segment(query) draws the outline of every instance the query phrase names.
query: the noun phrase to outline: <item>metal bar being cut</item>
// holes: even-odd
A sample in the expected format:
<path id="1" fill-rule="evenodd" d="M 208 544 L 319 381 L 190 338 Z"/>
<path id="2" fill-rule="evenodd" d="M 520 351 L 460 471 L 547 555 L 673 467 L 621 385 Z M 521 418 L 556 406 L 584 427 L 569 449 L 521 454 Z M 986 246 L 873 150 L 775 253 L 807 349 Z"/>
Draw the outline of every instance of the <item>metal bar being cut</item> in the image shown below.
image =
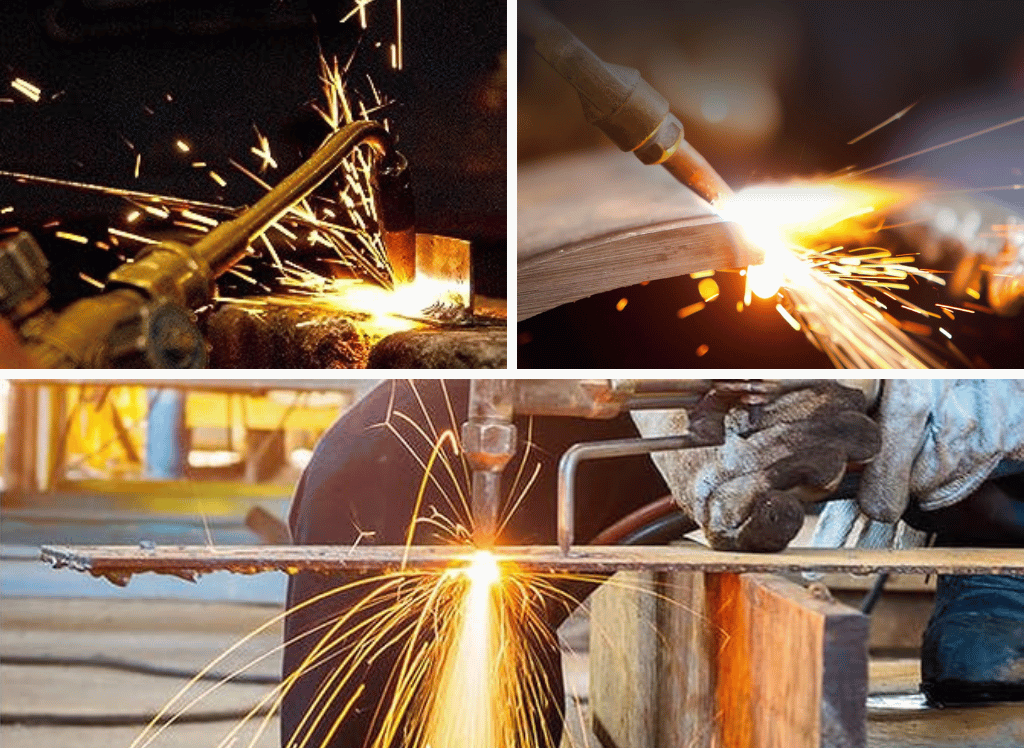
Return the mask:
<path id="1" fill-rule="evenodd" d="M 791 549 L 775 554 L 724 552 L 689 543 L 680 545 L 648 547 L 598 546 L 576 547 L 566 556 L 555 546 L 506 546 L 493 549 L 500 561 L 531 573 L 604 574 L 622 570 L 797 573 L 807 571 L 862 574 L 885 572 L 912 574 L 999 574 L 1024 575 L 1024 552 L 1016 549 L 926 548 L 895 551 L 884 549 Z M 365 546 L 226 546 L 220 549 L 203 546 L 158 546 L 151 548 L 116 546 L 43 546 L 40 557 L 57 568 L 66 567 L 125 584 L 133 573 L 154 572 L 191 578 L 220 570 L 248 574 L 270 571 L 358 572 L 396 570 L 404 564 L 413 569 L 443 568 L 467 562 L 476 551 L 471 546 Z"/>

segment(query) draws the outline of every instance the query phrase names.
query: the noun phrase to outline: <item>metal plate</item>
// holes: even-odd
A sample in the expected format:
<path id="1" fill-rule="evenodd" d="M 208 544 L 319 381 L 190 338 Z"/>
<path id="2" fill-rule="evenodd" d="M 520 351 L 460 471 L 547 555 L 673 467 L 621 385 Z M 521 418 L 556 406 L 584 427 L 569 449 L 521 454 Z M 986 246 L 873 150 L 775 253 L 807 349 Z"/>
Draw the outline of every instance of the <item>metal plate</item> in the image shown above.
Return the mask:
<path id="1" fill-rule="evenodd" d="M 622 570 L 797 573 L 807 571 L 864 574 L 877 572 L 1024 575 L 1024 551 L 1002 549 L 929 548 L 894 551 L 882 549 L 791 549 L 775 554 L 740 553 L 715 551 L 693 544 L 674 546 L 642 547 L 600 546 L 579 547 L 565 557 L 555 546 L 502 547 L 496 550 L 499 560 L 530 572 L 577 574 L 604 574 Z M 132 574 L 146 572 L 168 573 L 193 579 L 198 574 L 223 570 L 246 574 L 275 571 L 353 572 L 396 569 L 405 564 L 413 568 L 441 568 L 465 562 L 475 551 L 469 546 L 369 546 L 348 547 L 328 546 L 233 546 L 218 548 L 199 546 L 159 546 L 151 548 L 116 546 L 42 547 L 42 559 L 58 568 L 66 567 L 125 583 Z"/>

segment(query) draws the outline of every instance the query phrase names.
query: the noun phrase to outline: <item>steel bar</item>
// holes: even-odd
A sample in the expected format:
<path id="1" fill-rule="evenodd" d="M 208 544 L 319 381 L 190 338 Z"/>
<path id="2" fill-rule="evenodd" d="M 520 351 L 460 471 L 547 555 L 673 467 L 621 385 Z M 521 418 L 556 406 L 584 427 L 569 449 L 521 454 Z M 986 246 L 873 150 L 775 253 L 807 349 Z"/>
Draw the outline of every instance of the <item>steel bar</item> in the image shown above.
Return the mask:
<path id="1" fill-rule="evenodd" d="M 566 556 L 555 546 L 507 546 L 494 549 L 500 560 L 525 571 L 558 574 L 606 574 L 621 570 L 797 573 L 806 571 L 863 574 L 893 572 L 908 574 L 999 574 L 1024 575 L 1024 551 L 1004 549 L 928 548 L 893 551 L 886 549 L 791 549 L 773 554 L 714 551 L 691 542 L 678 545 L 649 547 L 594 546 L 576 547 Z M 201 546 L 158 546 L 150 548 L 115 546 L 43 546 L 41 559 L 57 568 L 65 567 L 107 578 L 116 583 L 125 585 L 132 574 L 147 572 L 167 573 L 192 579 L 200 574 L 221 571 L 251 574 L 270 571 L 361 572 L 399 569 L 403 564 L 412 569 L 436 569 L 465 563 L 475 552 L 471 546 L 363 546 L 227 546 L 220 548 Z"/>
<path id="2" fill-rule="evenodd" d="M 716 446 L 723 442 L 724 434 L 707 437 L 701 434 L 687 434 L 683 435 L 651 438 L 634 438 L 578 443 L 566 450 L 559 462 L 557 489 L 557 535 L 559 547 L 564 554 L 570 553 L 575 537 L 575 477 L 581 461 L 650 454 L 656 452 Z"/>

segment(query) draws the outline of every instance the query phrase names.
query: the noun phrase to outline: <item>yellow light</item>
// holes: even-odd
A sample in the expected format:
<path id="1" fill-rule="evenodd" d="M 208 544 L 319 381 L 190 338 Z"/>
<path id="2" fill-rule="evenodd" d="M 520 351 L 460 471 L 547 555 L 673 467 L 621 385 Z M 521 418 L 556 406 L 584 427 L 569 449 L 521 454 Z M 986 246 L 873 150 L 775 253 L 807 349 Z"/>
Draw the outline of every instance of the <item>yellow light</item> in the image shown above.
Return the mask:
<path id="1" fill-rule="evenodd" d="M 761 265 L 750 266 L 747 281 L 748 286 L 752 293 L 762 299 L 771 299 L 777 294 L 784 282 L 785 278 L 781 262 L 772 262 Z"/>
<path id="2" fill-rule="evenodd" d="M 906 197 L 908 189 L 866 182 L 845 181 L 801 182 L 755 185 L 743 189 L 723 202 L 718 211 L 722 217 L 737 224 L 750 244 L 764 253 L 764 264 L 749 267 L 747 277 L 747 290 L 764 299 L 773 298 L 782 286 L 798 283 L 811 270 L 800 256 L 808 252 L 805 245 L 843 238 L 862 237 L 874 231 L 865 218 L 881 207 L 888 208 Z"/>
<path id="3" fill-rule="evenodd" d="M 715 280 L 711 278 L 702 278 L 698 284 L 698 291 L 705 302 L 711 302 L 719 296 L 720 292 L 719 286 Z"/>
<path id="4" fill-rule="evenodd" d="M 464 569 L 464 573 L 473 585 L 492 586 L 500 580 L 500 570 L 496 559 L 490 551 L 480 550 L 474 554 L 468 566 Z"/>

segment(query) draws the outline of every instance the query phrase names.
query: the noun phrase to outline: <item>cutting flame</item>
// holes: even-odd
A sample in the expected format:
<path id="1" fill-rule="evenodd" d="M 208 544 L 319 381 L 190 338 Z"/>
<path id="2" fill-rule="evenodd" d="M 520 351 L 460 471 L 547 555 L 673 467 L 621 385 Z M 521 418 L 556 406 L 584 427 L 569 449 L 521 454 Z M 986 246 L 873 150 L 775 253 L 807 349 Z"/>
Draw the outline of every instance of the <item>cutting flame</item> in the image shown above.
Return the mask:
<path id="1" fill-rule="evenodd" d="M 784 285 L 802 284 L 811 268 L 812 247 L 823 242 L 856 240 L 872 232 L 870 225 L 874 213 L 892 207 L 907 197 L 905 191 L 866 182 L 801 182 L 782 185 L 765 184 L 747 187 L 722 203 L 719 210 L 723 217 L 738 224 L 749 243 L 764 251 L 764 263 L 747 268 L 747 282 L 752 293 L 762 299 L 773 298 Z"/>
<path id="2" fill-rule="evenodd" d="M 504 710 L 498 699 L 501 689 L 498 645 L 501 640 L 495 587 L 500 581 L 500 569 L 494 556 L 489 551 L 477 551 L 466 568 L 449 570 L 448 574 L 469 582 L 462 605 L 449 622 L 450 630 L 444 639 L 450 644 L 444 658 L 433 713 L 429 726 L 427 745 L 433 748 L 491 748 L 499 744 L 499 716 Z"/>
<path id="3" fill-rule="evenodd" d="M 842 179 L 759 185 L 743 189 L 718 206 L 722 217 L 737 224 L 749 245 L 764 252 L 763 263 L 746 268 L 746 287 L 743 304 L 750 305 L 753 294 L 765 300 L 782 295 L 775 307 L 790 325 L 801 331 L 838 366 L 848 368 L 938 368 L 942 363 L 903 331 L 917 329 L 910 323 L 900 323 L 868 289 L 898 302 L 901 307 L 928 317 L 939 317 L 896 296 L 892 291 L 910 289 L 906 282 L 911 276 L 942 286 L 943 280 L 931 272 L 914 266 L 912 255 L 894 257 L 886 248 L 866 246 L 883 225 L 878 216 L 915 197 L 919 189 L 914 185 Z"/>

